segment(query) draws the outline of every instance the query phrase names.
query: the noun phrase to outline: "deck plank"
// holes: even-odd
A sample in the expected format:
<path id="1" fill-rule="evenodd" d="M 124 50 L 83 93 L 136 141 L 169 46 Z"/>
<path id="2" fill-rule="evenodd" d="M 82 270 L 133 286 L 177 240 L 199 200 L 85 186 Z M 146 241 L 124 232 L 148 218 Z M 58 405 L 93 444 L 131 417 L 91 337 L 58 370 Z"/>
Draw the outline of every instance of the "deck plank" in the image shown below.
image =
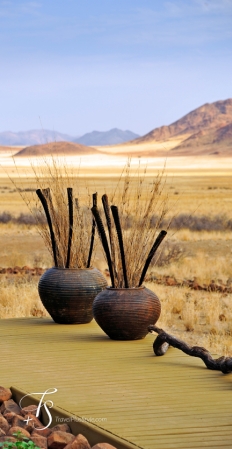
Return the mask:
<path id="1" fill-rule="evenodd" d="M 232 374 L 224 375 L 217 371 L 208 371 L 200 359 L 189 357 L 172 347 L 164 357 L 155 357 L 152 350 L 154 336 L 148 335 L 144 340 L 127 342 L 111 341 L 94 322 L 87 325 L 58 325 L 49 319 L 24 318 L 0 320 L 1 350 L 1 361 L 0 384 L 6 386 L 16 385 L 23 390 L 33 393 L 55 387 L 59 390 L 52 398 L 55 405 L 81 417 L 107 419 L 98 424 L 103 428 L 120 436 L 145 449 L 198 448 L 227 448 L 232 446 L 232 403 L 231 398 Z"/>

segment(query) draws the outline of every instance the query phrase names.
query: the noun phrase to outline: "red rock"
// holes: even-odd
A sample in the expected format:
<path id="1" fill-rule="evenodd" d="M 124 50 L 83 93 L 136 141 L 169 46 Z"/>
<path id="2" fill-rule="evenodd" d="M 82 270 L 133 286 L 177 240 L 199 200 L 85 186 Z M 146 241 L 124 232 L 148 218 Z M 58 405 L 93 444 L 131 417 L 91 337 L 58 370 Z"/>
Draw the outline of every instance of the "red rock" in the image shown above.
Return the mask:
<path id="1" fill-rule="evenodd" d="M 195 281 L 194 281 L 192 285 L 192 288 L 195 290 L 199 290 L 200 288 L 199 284 Z"/>
<path id="2" fill-rule="evenodd" d="M 26 417 L 22 417 L 21 415 L 15 415 L 12 420 L 11 425 L 14 427 L 26 428 L 26 427 L 28 424 L 26 420 Z"/>
<path id="3" fill-rule="evenodd" d="M 69 433 L 64 432 L 60 431 L 55 431 L 51 433 L 48 438 L 48 448 L 53 449 L 62 449 L 70 443 L 75 439 L 75 436 Z"/>
<path id="4" fill-rule="evenodd" d="M 37 417 L 30 413 L 29 413 L 23 418 L 26 419 L 27 419 L 27 423 L 26 428 L 27 430 L 32 432 L 34 429 L 39 430 L 44 428 L 44 426 L 40 420 Z"/>
<path id="5" fill-rule="evenodd" d="M 37 406 L 35 405 L 30 405 L 26 407 L 23 407 L 21 410 L 21 415 L 24 416 L 28 416 L 26 415 L 31 414 L 35 416 L 37 411 Z M 40 413 L 41 415 L 41 412 Z"/>
<path id="6" fill-rule="evenodd" d="M 0 403 L 4 402 L 2 401 L 6 401 L 10 399 L 11 399 L 12 395 L 12 393 L 10 389 L 2 387 L 1 385 L 0 387 Z"/>
<path id="7" fill-rule="evenodd" d="M 0 414 L 0 427 L 7 435 L 8 429 L 9 431 L 10 426 L 8 422 L 2 414 Z"/>
<path id="8" fill-rule="evenodd" d="M 4 413 L 4 417 L 8 422 L 11 426 L 12 421 L 15 416 L 17 416 L 16 414 L 12 412 L 7 412 L 9 413 Z"/>
<path id="9" fill-rule="evenodd" d="M 31 436 L 35 436 L 39 435 L 40 437 L 40 435 L 45 437 L 47 438 L 52 432 L 53 431 L 49 428 L 46 428 L 42 430 L 35 429 L 32 431 Z"/>
<path id="10" fill-rule="evenodd" d="M 3 402 L 1 406 L 0 411 L 2 413 L 7 413 L 12 412 L 20 415 L 21 410 L 20 408 L 13 399 L 9 399 L 9 400 Z"/>
<path id="11" fill-rule="evenodd" d="M 177 285 L 177 281 L 174 279 L 176 278 L 168 277 L 166 279 L 166 285 L 171 286 L 175 286 Z"/>
<path id="12" fill-rule="evenodd" d="M 111 445 L 112 444 L 106 443 L 99 443 L 95 445 L 90 449 L 117 449 L 116 447 Z"/>
<path id="13" fill-rule="evenodd" d="M 41 435 L 42 436 L 36 435 L 32 435 L 34 436 L 30 436 L 30 440 L 32 440 L 35 444 L 37 446 L 40 448 L 45 449 L 47 449 L 47 438 Z"/>
<path id="14" fill-rule="evenodd" d="M 17 440 L 16 438 L 9 436 L 4 436 L 0 437 L 0 442 L 6 442 L 4 441 L 9 442 L 16 442 Z"/>
<path id="15" fill-rule="evenodd" d="M 71 433 L 71 430 L 69 426 L 65 423 L 63 424 L 59 424 L 51 428 L 52 433 L 54 431 L 59 431 Z"/>
<path id="16" fill-rule="evenodd" d="M 66 446 L 65 449 L 91 449 L 91 447 L 88 441 L 82 434 L 78 434 L 73 441 Z"/>
<path id="17" fill-rule="evenodd" d="M 26 431 L 26 430 L 21 427 L 17 426 L 12 426 L 14 427 L 11 427 L 8 431 L 7 435 L 13 436 L 13 434 L 19 432 L 24 436 L 28 438 L 30 438 L 30 433 Z"/>

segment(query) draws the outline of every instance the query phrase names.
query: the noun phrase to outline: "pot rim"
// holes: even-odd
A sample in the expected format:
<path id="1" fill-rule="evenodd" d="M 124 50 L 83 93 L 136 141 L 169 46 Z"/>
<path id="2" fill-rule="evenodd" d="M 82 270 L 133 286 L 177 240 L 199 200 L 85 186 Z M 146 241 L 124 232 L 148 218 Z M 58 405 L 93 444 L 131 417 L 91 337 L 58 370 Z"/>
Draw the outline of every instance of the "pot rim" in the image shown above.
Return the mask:
<path id="1" fill-rule="evenodd" d="M 96 267 L 82 268 L 75 267 L 73 268 L 58 267 L 54 266 L 49 268 L 48 267 L 48 271 L 49 269 L 62 270 L 75 271 L 79 270 L 80 271 L 82 270 L 83 271 L 97 269 Z"/>
<path id="2" fill-rule="evenodd" d="M 127 288 L 123 287 L 118 288 L 110 286 L 107 286 L 106 289 L 109 290 L 116 291 L 114 290 L 119 291 L 123 291 L 121 290 L 125 291 L 138 290 L 143 290 L 145 287 L 146 286 L 142 285 L 138 287 L 131 287 Z"/>

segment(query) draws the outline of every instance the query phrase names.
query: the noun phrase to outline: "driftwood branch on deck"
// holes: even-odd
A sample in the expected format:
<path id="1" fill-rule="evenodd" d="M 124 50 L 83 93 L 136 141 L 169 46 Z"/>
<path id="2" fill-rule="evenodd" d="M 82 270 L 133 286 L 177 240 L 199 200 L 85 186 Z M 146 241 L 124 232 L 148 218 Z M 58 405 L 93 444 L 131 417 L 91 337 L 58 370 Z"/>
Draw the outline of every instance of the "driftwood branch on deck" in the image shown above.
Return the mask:
<path id="1" fill-rule="evenodd" d="M 209 351 L 202 347 L 194 346 L 191 347 L 183 341 L 166 333 L 163 329 L 161 329 L 151 324 L 148 328 L 149 333 L 158 334 L 156 339 L 153 344 L 153 349 L 156 356 L 161 356 L 165 354 L 169 346 L 179 349 L 188 355 L 195 357 L 201 358 L 205 364 L 208 369 L 215 370 L 219 370 L 226 374 L 232 372 L 232 358 L 223 356 L 217 359 L 213 359 Z"/>

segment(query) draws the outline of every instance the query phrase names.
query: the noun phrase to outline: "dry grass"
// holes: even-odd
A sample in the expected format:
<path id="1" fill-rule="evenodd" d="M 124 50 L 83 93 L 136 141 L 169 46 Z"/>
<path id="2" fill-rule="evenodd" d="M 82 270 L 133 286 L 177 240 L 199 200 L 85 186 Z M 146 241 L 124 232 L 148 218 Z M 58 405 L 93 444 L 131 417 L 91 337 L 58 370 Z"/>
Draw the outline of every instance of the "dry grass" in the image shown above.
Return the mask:
<path id="1" fill-rule="evenodd" d="M 21 317 L 36 316 L 40 317 L 45 316 L 49 316 L 47 312 L 44 308 L 40 300 L 38 293 L 37 285 L 37 281 L 32 280 L 20 279 L 20 278 L 16 280 L 12 278 L 10 279 L 3 278 L 0 282 L 0 289 L 1 293 L 0 300 L 0 319 L 5 318 L 16 318 Z"/>
<path id="2" fill-rule="evenodd" d="M 191 291 L 187 288 L 168 287 L 147 282 L 146 286 L 155 292 L 161 300 L 162 309 L 160 318 L 157 324 L 168 332 L 182 339 L 191 345 L 204 346 L 209 350 L 220 355 L 225 355 L 232 356 L 232 315 L 231 304 L 232 294 L 228 295 L 198 291 Z"/>
<path id="3" fill-rule="evenodd" d="M 228 240 L 228 241 L 232 240 L 232 231 L 225 230 L 217 231 L 193 231 L 189 229 L 184 228 L 179 230 L 175 232 L 173 232 L 173 234 L 176 240 L 183 241 L 190 241 L 188 242 L 207 240 Z"/>
<path id="4" fill-rule="evenodd" d="M 163 172 L 157 174 L 148 185 L 146 175 L 146 168 L 143 172 L 139 166 L 137 173 L 131 173 L 130 160 L 122 176 L 119 181 L 114 193 L 109 196 L 109 202 L 105 208 L 108 209 L 105 213 L 105 230 L 108 226 L 108 231 L 109 235 L 108 244 L 110 248 L 113 274 L 112 284 L 117 288 L 128 287 L 135 287 L 139 285 L 141 275 L 146 261 L 160 230 L 161 223 L 167 215 L 168 209 L 168 194 L 165 190 L 166 184 L 166 180 Z M 118 212 L 121 228 L 117 224 L 113 211 L 115 205 Z M 151 219 L 154 213 L 156 214 L 156 222 L 151 228 Z M 101 231 L 101 226 L 98 226 L 100 236 L 103 242 L 103 246 L 105 249 L 104 240 Z M 122 244 L 119 237 L 122 230 Z"/>
<path id="5" fill-rule="evenodd" d="M 198 252 L 188 258 L 184 252 L 180 252 L 178 260 L 172 261 L 172 257 L 170 260 L 168 254 L 167 264 L 164 264 L 165 260 L 165 250 L 164 252 L 164 263 L 160 266 L 151 267 L 152 272 L 160 274 L 167 274 L 181 280 L 186 279 L 196 279 L 200 284 L 204 283 L 208 284 L 212 280 L 216 281 L 220 280 L 225 282 L 232 277 L 231 264 L 231 253 L 224 256 L 222 254 L 215 258 L 211 257 L 207 254 L 201 251 Z"/>
<path id="6" fill-rule="evenodd" d="M 16 181 L 13 179 L 14 184 L 18 190 L 22 198 L 27 205 L 31 213 L 36 218 L 38 230 L 43 239 L 46 246 L 58 267 L 83 268 L 87 267 L 92 229 L 92 215 L 90 210 L 92 198 L 87 185 L 85 191 L 84 196 L 80 188 L 78 176 L 74 176 L 71 171 L 67 170 L 65 164 L 58 159 L 53 158 L 49 160 L 44 160 L 45 164 L 41 166 L 35 164 L 32 166 L 36 188 L 40 190 L 46 199 L 52 223 L 56 246 L 56 251 L 57 263 L 54 253 L 54 248 L 49 228 L 45 217 L 44 210 L 34 190 L 30 191 L 20 188 Z M 71 226 L 69 220 L 70 215 L 69 208 L 70 204 L 72 208 L 73 219 L 73 223 Z M 71 191 L 72 198 L 69 204 L 68 197 L 68 189 Z M 67 261 L 68 247 L 70 247 L 70 259 L 69 264 Z M 72 234 L 71 242 L 69 241 L 70 227 Z"/>

